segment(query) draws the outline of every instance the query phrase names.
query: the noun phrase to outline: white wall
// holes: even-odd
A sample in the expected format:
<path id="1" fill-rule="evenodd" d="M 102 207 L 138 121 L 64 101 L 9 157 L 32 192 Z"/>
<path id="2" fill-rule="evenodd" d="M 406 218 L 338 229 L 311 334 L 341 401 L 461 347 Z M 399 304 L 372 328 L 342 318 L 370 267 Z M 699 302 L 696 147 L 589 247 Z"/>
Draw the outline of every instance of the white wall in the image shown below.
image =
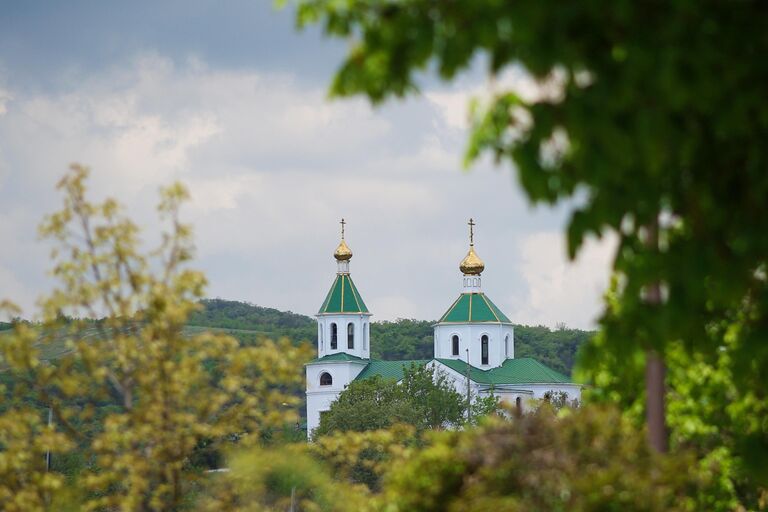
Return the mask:
<path id="1" fill-rule="evenodd" d="M 434 329 L 434 354 L 435 358 L 458 359 L 466 362 L 467 356 L 466 350 L 469 349 L 469 360 L 471 365 L 483 369 L 491 368 L 499 366 L 508 358 L 514 358 L 514 327 L 510 324 L 488 323 L 464 323 L 460 324 L 446 323 L 438 323 Z M 489 340 L 489 358 L 487 366 L 482 364 L 481 349 L 481 339 L 483 335 L 487 335 Z M 459 336 L 459 355 L 452 355 L 452 340 L 454 335 Z M 508 345 L 505 345 L 505 338 L 509 337 Z"/>
<path id="2" fill-rule="evenodd" d="M 322 314 L 316 316 L 318 324 L 318 357 L 329 355 L 342 352 L 366 359 L 370 358 L 370 320 L 371 314 Z M 348 349 L 347 327 L 350 322 L 354 325 L 354 349 Z M 334 322 L 338 326 L 337 349 L 331 349 L 331 326 Z"/>
<path id="3" fill-rule="evenodd" d="M 326 361 L 328 362 L 307 363 L 306 368 L 307 423 L 308 436 L 319 425 L 320 413 L 329 409 L 331 404 L 345 388 L 367 365 L 366 361 L 359 362 L 355 361 Z M 320 386 L 320 376 L 327 372 L 332 376 L 332 386 Z"/>
<path id="4" fill-rule="evenodd" d="M 566 392 L 569 401 L 576 399 L 581 403 L 581 386 L 574 384 L 532 384 L 504 385 L 496 386 L 493 390 L 493 394 L 514 407 L 519 396 L 523 413 L 532 409 L 535 401 L 543 399 L 546 392 L 551 391 L 557 392 L 562 391 Z M 454 389 L 464 397 L 467 392 L 467 386 L 466 375 L 459 373 L 437 361 L 431 361 L 428 366 L 436 368 L 446 374 L 453 382 Z M 470 391 L 473 396 L 490 396 L 490 392 L 487 385 L 479 385 L 474 382 L 470 382 Z"/>

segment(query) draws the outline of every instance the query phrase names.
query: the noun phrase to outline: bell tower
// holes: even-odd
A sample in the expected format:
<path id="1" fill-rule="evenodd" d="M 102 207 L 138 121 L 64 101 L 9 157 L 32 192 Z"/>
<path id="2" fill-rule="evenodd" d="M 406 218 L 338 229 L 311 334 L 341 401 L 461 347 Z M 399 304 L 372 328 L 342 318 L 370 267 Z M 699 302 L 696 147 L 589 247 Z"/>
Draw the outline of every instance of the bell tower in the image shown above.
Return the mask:
<path id="1" fill-rule="evenodd" d="M 341 222 L 341 240 L 334 253 L 334 257 L 337 262 L 337 271 L 335 279 L 317 315 L 318 329 L 318 358 L 338 353 L 343 353 L 365 359 L 370 358 L 370 320 L 371 316 L 350 275 L 350 261 L 353 255 L 345 239 L 345 230 L 346 222 L 342 217 Z"/>
<path id="2" fill-rule="evenodd" d="M 481 275 L 486 266 L 477 254 L 474 247 L 474 229 L 476 225 L 473 219 L 469 219 L 469 250 L 459 265 L 462 276 L 462 292 L 434 327 L 434 358 L 461 359 L 477 368 L 488 369 L 500 366 L 508 359 L 514 358 L 514 328 L 510 320 L 483 292 L 481 286 Z"/>

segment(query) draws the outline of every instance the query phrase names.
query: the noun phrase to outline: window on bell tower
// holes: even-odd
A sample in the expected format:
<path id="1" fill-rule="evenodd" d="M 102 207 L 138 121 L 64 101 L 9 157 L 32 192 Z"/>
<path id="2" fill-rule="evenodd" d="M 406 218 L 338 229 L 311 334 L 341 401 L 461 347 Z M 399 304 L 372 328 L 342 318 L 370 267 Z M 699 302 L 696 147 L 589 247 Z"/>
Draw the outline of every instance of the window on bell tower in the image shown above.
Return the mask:
<path id="1" fill-rule="evenodd" d="M 347 335 L 348 349 L 354 349 L 354 324 L 350 322 L 347 327 Z"/>
<path id="2" fill-rule="evenodd" d="M 456 356 L 459 355 L 459 339 L 458 335 L 453 335 L 452 338 L 452 355 Z"/>
<path id="3" fill-rule="evenodd" d="M 337 348 L 337 324 L 335 323 L 331 323 L 330 330 L 331 328 L 331 332 L 330 349 L 332 350 L 336 350 Z"/>
<path id="4" fill-rule="evenodd" d="M 488 336 L 484 334 L 481 338 L 481 365 L 485 365 L 489 364 L 489 348 L 488 343 L 489 345 Z"/>

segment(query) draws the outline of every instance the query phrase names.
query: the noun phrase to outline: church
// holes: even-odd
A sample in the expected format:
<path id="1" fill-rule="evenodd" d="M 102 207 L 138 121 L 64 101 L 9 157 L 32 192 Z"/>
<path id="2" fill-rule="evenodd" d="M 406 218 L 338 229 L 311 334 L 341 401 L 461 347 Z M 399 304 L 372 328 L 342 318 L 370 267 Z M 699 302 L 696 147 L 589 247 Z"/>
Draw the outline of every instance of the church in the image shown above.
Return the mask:
<path id="1" fill-rule="evenodd" d="M 341 240 L 334 254 L 337 264 L 335 279 L 317 315 L 317 332 L 318 357 L 306 364 L 307 431 L 310 435 L 319 426 L 321 414 L 326 411 L 350 382 L 377 376 L 398 381 L 402 379 L 403 369 L 411 365 L 428 365 L 449 376 L 458 392 L 465 394 L 469 388 L 471 397 L 482 397 L 492 394 L 521 410 L 530 407 L 534 400 L 543 398 L 546 392 L 565 392 L 569 400 L 580 399 L 581 386 L 532 358 L 514 358 L 514 324 L 482 291 L 481 276 L 485 266 L 474 249 L 474 221 L 470 219 L 469 251 L 459 265 L 462 276 L 460 293 L 434 326 L 434 358 L 427 360 L 385 361 L 371 359 L 370 320 L 372 316 L 350 275 L 350 261 L 353 254 L 345 240 L 343 218 Z"/>

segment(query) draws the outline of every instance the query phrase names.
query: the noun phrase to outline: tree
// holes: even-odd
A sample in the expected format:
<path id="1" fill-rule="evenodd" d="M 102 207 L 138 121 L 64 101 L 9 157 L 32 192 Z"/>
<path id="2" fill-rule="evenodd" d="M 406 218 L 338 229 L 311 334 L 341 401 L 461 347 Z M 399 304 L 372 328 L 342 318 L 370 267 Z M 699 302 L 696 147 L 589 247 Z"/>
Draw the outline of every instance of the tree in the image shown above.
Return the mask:
<path id="1" fill-rule="evenodd" d="M 466 403 L 464 397 L 455 391 L 449 378 L 443 373 L 425 365 L 412 365 L 404 369 L 403 380 L 399 383 L 395 380 L 378 377 L 352 382 L 331 405 L 330 409 L 322 415 L 319 427 L 315 431 L 314 436 L 324 436 L 335 432 L 380 430 L 398 424 L 412 425 L 418 431 L 443 428 L 463 423 L 466 413 Z"/>
<path id="2" fill-rule="evenodd" d="M 719 465 L 696 466 L 694 454 L 680 450 L 675 456 L 658 454 L 650 448 L 639 431 L 614 408 L 591 406 L 573 410 L 566 416 L 558 419 L 548 407 L 510 420 L 496 418 L 473 430 L 436 432 L 423 450 L 410 452 L 394 465 L 385 477 L 385 488 L 380 499 L 381 509 L 418 512 L 441 511 L 539 511 L 566 510 L 578 512 L 613 510 L 653 511 L 732 510 L 735 504 L 728 488 L 719 486 Z"/>
<path id="3" fill-rule="evenodd" d="M 472 111 L 472 128 L 466 158 L 468 164 L 487 152 L 516 169 L 521 186 L 533 202 L 556 203 L 577 197 L 567 229 L 569 253 L 573 258 L 587 236 L 613 233 L 620 239 L 613 266 L 619 278 L 618 300 L 622 305 L 602 321 L 606 342 L 618 346 L 631 342 L 646 351 L 648 404 L 663 405 L 663 366 L 660 359 L 666 345 L 681 339 L 689 352 L 714 354 L 719 348 L 706 334 L 709 327 L 747 307 L 743 344 L 731 355 L 744 370 L 736 378 L 747 387 L 768 371 L 768 285 L 765 272 L 768 249 L 768 145 L 768 101 L 764 87 L 768 81 L 767 40 L 763 35 L 768 11 L 762 2 L 737 3 L 673 1 L 654 8 L 633 1 L 562 3 L 486 0 L 436 2 L 432 0 L 299 0 L 297 19 L 300 26 L 319 23 L 330 36 L 352 39 L 347 56 L 334 78 L 330 93 L 337 96 L 364 94 L 374 103 L 415 92 L 420 72 L 434 69 L 442 79 L 451 80 L 482 56 L 493 76 L 515 67 L 529 73 L 540 85 L 535 94 L 523 95 L 502 86 L 486 104 L 476 103 Z M 664 449 L 663 409 L 649 409 L 650 438 L 658 449 Z M 768 432 L 753 446 L 763 457 L 768 454 Z"/>
<path id="4" fill-rule="evenodd" d="M 416 419 L 413 412 L 398 386 L 397 382 L 378 377 L 352 382 L 348 386 L 331 405 L 330 409 L 321 415 L 320 424 L 313 434 L 313 437 L 320 437 L 335 432 L 379 430 L 397 423 L 415 423 Z"/>
<path id="5" fill-rule="evenodd" d="M 716 354 L 689 354 L 682 342 L 670 344 L 665 348 L 664 359 L 669 362 L 667 402 L 671 449 L 676 451 L 682 448 L 697 454 L 700 468 L 718 464 L 723 487 L 729 487 L 742 510 L 766 510 L 768 491 L 758 483 L 765 478 L 766 465 L 752 458 L 761 456 L 761 451 L 752 449 L 754 444 L 759 445 L 764 430 L 757 420 L 768 415 L 768 400 L 758 386 L 741 386 L 736 373 L 743 371 L 731 354 L 742 342 L 743 329 L 739 322 L 734 320 L 713 328 L 708 333 L 722 344 Z M 580 377 L 596 384 L 585 391 L 584 399 L 591 403 L 606 403 L 621 407 L 627 419 L 637 425 L 642 423 L 643 404 L 645 391 L 642 385 L 645 353 L 636 346 L 619 350 L 607 342 L 601 333 L 581 352 L 578 373 Z"/>
<path id="6" fill-rule="evenodd" d="M 40 232 L 55 242 L 53 275 L 59 284 L 42 302 L 41 327 L 17 322 L 12 332 L 3 336 L 0 346 L 6 379 L 13 387 L 4 391 L 4 402 L 14 402 L 0 416 L 0 508 L 10 511 L 52 509 L 169 510 L 180 507 L 197 474 L 186 466 L 201 443 L 254 445 L 262 428 L 295 421 L 296 416 L 280 404 L 297 405 L 302 381 L 300 366 L 309 354 L 286 340 L 242 348 L 232 337 L 207 333 L 187 337 L 182 331 L 189 314 L 197 308 L 206 282 L 203 275 L 186 267 L 193 253 L 190 228 L 180 221 L 179 210 L 187 191 L 177 184 L 161 191 L 160 216 L 170 224 L 159 249 L 146 256 L 139 250 L 138 227 L 122 215 L 117 203 L 110 199 L 98 204 L 87 201 L 85 183 L 88 171 L 78 165 L 58 184 L 64 195 L 64 208 L 45 220 Z M 55 460 L 77 448 L 91 463 L 64 485 L 64 474 L 46 471 L 43 452 L 50 452 Z M 45 365 L 41 353 L 65 336 L 68 352 Z M 53 415 L 51 425 L 42 420 L 49 409 Z"/>

